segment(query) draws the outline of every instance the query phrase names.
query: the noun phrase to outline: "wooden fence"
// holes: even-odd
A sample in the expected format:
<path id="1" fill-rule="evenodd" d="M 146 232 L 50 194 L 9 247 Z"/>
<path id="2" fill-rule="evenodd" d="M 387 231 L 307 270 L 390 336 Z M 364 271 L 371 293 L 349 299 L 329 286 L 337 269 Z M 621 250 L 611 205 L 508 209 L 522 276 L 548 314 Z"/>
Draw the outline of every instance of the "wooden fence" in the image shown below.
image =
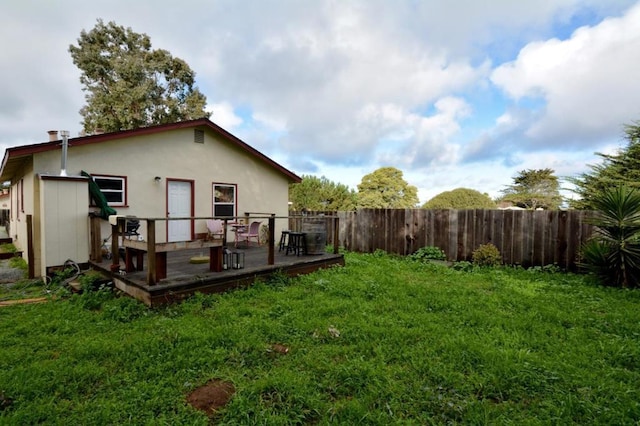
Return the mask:
<path id="1" fill-rule="evenodd" d="M 371 209 L 364 209 L 351 212 L 326 213 L 339 216 L 339 244 L 349 251 L 371 253 L 378 249 L 394 254 L 407 255 L 424 246 L 437 246 L 446 253 L 448 260 L 458 261 L 471 260 L 473 251 L 482 244 L 492 243 L 499 249 L 505 264 L 520 265 L 525 267 L 555 264 L 565 269 L 575 270 L 581 246 L 592 234 L 592 226 L 586 222 L 593 212 L 576 210 L 562 211 L 497 210 Z M 327 236 L 334 235 L 330 227 L 333 222 L 327 221 Z M 318 212 L 307 214 L 317 216 Z M 290 224 L 300 221 L 295 219 Z"/>

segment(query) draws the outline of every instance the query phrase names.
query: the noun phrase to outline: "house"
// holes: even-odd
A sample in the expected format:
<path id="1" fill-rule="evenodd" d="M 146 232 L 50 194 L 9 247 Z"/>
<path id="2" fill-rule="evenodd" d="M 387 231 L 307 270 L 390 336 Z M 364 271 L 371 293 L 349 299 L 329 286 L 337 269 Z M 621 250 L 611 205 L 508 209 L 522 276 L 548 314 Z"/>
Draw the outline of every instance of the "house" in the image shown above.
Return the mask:
<path id="1" fill-rule="evenodd" d="M 34 276 L 44 276 L 51 267 L 63 265 L 68 258 L 78 263 L 88 262 L 90 250 L 89 214 L 100 209 L 92 204 L 89 192 L 89 178 L 82 175 L 83 171 L 92 176 L 111 206 L 121 215 L 151 218 L 192 217 L 228 217 L 241 216 L 246 212 L 266 212 L 280 216 L 288 216 L 288 189 L 290 183 L 300 182 L 300 177 L 209 120 L 204 118 L 117 132 L 61 139 L 56 131 L 50 131 L 48 142 L 6 149 L 0 172 L 0 180 L 11 184 L 9 204 L 9 235 L 33 265 Z M 156 238 L 161 241 L 188 241 L 207 235 L 205 220 L 165 220 L 156 230 Z M 100 226 L 103 240 L 108 238 L 112 229 L 106 220 Z M 32 241 L 32 251 L 28 251 L 28 241 Z M 68 139 L 68 148 L 63 147 L 64 139 Z M 142 227 L 140 231 L 143 239 L 146 230 Z M 283 221 L 277 228 L 287 227 Z"/>

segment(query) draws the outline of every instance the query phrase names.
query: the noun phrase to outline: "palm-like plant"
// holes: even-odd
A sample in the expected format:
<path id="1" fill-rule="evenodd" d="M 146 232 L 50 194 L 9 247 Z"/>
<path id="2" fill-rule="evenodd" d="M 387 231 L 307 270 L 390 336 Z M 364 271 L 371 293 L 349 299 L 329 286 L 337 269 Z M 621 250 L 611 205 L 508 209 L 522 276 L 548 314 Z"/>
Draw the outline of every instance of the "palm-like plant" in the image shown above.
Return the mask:
<path id="1" fill-rule="evenodd" d="M 634 287 L 638 285 L 640 278 L 640 191 L 623 186 L 604 191 L 592 200 L 592 204 L 597 211 L 597 215 L 590 222 L 597 227 L 594 236 L 582 249 L 583 266 L 593 272 L 606 284 L 622 287 Z"/>

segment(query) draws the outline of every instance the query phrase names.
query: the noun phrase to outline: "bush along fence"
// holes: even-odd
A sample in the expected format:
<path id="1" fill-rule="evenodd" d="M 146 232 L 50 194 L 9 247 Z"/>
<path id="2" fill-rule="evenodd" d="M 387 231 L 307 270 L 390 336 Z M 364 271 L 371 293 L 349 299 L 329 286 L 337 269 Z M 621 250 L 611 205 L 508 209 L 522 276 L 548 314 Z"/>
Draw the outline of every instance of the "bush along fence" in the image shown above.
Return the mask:
<path id="1" fill-rule="evenodd" d="M 422 247 L 435 246 L 443 250 L 450 261 L 471 261 L 473 251 L 481 245 L 491 243 L 501 252 L 503 264 L 520 265 L 524 267 L 554 265 L 569 270 L 576 270 L 582 244 L 588 240 L 592 233 L 592 226 L 586 222 L 594 213 L 589 211 L 573 210 L 563 211 L 495 210 L 367 209 L 345 212 L 325 212 L 339 217 L 339 244 L 349 251 L 371 253 L 379 249 L 393 254 L 408 255 Z M 289 221 L 292 226 L 300 222 L 300 216 L 295 216 Z M 318 212 L 308 212 L 317 218 Z M 326 235 L 333 235 L 332 231 Z"/>

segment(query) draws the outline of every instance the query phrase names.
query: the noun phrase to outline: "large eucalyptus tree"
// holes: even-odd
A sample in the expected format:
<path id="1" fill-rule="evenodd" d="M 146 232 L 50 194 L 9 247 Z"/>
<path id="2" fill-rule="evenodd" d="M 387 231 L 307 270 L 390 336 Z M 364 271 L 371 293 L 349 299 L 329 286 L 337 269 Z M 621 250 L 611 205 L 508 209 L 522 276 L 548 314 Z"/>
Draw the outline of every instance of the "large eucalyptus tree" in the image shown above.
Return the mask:
<path id="1" fill-rule="evenodd" d="M 205 110 L 206 98 L 195 86 L 195 73 L 183 59 L 173 57 L 167 50 L 152 50 L 149 36 L 118 25 L 114 22 L 105 23 L 98 19 L 96 26 L 90 31 L 82 30 L 76 45 L 70 45 L 69 49 L 74 63 L 82 72 L 80 80 L 86 93 L 86 105 L 80 110 L 84 132 L 93 133 L 100 129 L 104 131 L 118 131 L 153 125 L 206 117 L 210 116 Z"/>

